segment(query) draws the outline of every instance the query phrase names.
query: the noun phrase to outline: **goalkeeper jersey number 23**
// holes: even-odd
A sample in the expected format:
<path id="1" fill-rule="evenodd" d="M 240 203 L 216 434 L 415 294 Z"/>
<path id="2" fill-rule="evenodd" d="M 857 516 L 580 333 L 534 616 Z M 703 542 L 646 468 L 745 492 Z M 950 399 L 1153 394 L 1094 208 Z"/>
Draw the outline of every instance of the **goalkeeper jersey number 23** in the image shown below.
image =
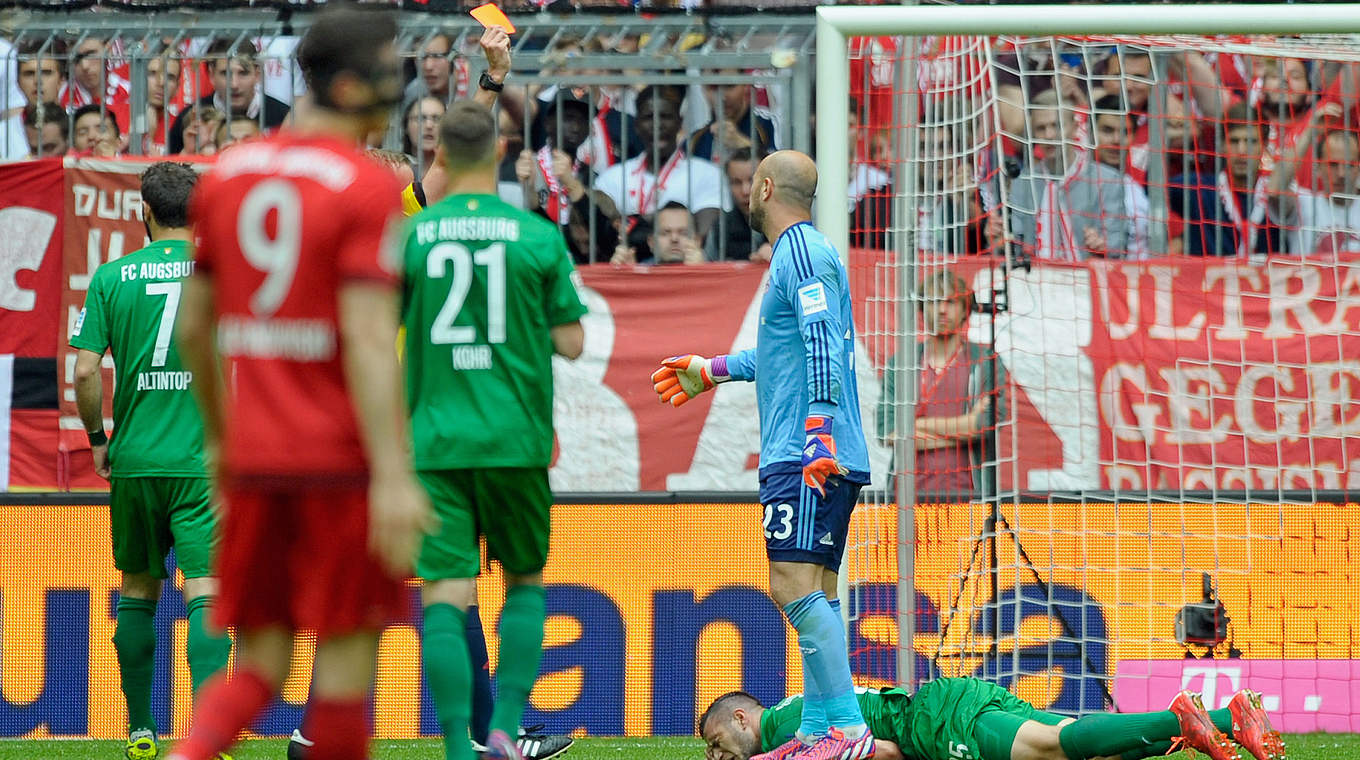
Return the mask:
<path id="1" fill-rule="evenodd" d="M 422 470 L 460 469 L 490 467 L 547 467 L 551 457 L 553 384 L 551 328 L 579 320 L 586 311 L 575 289 L 576 274 L 559 229 L 543 218 L 512 207 L 493 195 L 450 195 L 412 218 L 406 227 L 403 250 L 405 274 L 402 314 L 405 327 L 406 389 L 411 413 L 415 468 Z"/>

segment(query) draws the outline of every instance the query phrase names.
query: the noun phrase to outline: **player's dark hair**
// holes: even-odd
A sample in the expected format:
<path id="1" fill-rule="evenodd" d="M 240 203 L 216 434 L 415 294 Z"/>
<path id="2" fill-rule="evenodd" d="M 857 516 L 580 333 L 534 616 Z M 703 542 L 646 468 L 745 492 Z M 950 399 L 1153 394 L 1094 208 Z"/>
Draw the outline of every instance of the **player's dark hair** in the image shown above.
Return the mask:
<path id="1" fill-rule="evenodd" d="M 184 228 L 189 226 L 188 212 L 189 200 L 199 176 L 190 165 L 182 162 L 164 161 L 153 164 L 144 171 L 141 177 L 141 197 L 148 205 L 158 225 L 164 228 Z"/>
<path id="2" fill-rule="evenodd" d="M 395 15 L 385 10 L 360 9 L 352 5 L 328 3 L 326 9 L 319 13 L 298 46 L 297 59 L 316 104 L 324 108 L 340 110 L 331 99 L 330 86 L 337 76 L 347 72 L 374 87 L 377 100 L 367 108 L 388 108 L 400 101 L 402 86 L 399 65 L 384 61 L 383 49 L 394 42 L 397 31 Z"/>
<path id="3" fill-rule="evenodd" d="M 760 707 L 760 702 L 755 697 L 746 692 L 738 690 L 729 692 L 718 697 L 700 716 L 697 722 L 697 734 L 702 736 L 704 728 L 710 717 L 719 714 L 730 714 L 733 709 L 741 708 Z"/>
<path id="4" fill-rule="evenodd" d="M 23 113 L 23 122 L 27 126 L 36 128 L 40 122 L 45 124 L 50 123 L 58 124 L 64 138 L 68 136 L 69 126 L 66 112 L 59 104 L 51 102 L 44 103 L 31 103 L 25 106 Z"/>
<path id="5" fill-rule="evenodd" d="M 99 104 L 95 103 L 91 103 L 80 107 L 74 112 L 70 121 L 74 125 L 84 116 L 91 113 L 100 114 L 103 107 Z M 115 114 L 111 111 L 107 110 L 102 110 L 101 123 L 106 119 L 112 125 L 115 137 L 121 137 L 121 130 Z"/>
<path id="6" fill-rule="evenodd" d="M 444 148 L 447 163 L 452 168 L 464 168 L 481 165 L 495 161 L 496 121 L 489 108 L 470 100 L 459 100 L 448 108 L 441 120 L 439 130 L 440 143 Z"/>

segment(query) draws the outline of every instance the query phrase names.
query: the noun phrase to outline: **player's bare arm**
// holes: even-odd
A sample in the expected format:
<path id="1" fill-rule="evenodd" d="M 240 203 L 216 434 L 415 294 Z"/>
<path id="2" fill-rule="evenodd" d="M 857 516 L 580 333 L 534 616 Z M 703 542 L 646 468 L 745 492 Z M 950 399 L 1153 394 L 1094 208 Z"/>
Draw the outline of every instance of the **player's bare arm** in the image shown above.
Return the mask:
<path id="1" fill-rule="evenodd" d="M 82 349 L 78 349 L 75 373 L 75 388 L 78 412 L 85 430 L 91 438 L 91 447 L 96 474 L 107 480 L 111 473 L 108 457 L 108 443 L 104 429 L 103 414 L 103 387 L 100 366 L 104 354 Z M 95 443 L 102 438 L 103 443 Z"/>
<path id="2" fill-rule="evenodd" d="M 205 451 L 211 459 L 219 450 L 223 428 L 223 415 L 224 385 L 217 361 L 217 352 L 213 319 L 214 310 L 211 278 L 198 272 L 184 282 L 178 316 L 177 339 L 183 364 L 195 379 L 193 387 L 204 424 L 204 439 Z"/>
<path id="3" fill-rule="evenodd" d="M 554 326 L 550 332 L 555 353 L 569 359 L 573 360 L 579 357 L 583 351 L 584 345 L 584 329 L 579 321 Z"/>
<path id="4" fill-rule="evenodd" d="M 345 375 L 351 391 L 370 466 L 370 548 L 394 577 L 409 575 L 422 536 L 434 528 L 434 519 L 425 492 L 415 481 L 408 451 L 407 421 L 397 359 L 392 347 L 397 331 L 397 293 L 393 287 L 357 281 L 341 287 L 338 300 Z"/>

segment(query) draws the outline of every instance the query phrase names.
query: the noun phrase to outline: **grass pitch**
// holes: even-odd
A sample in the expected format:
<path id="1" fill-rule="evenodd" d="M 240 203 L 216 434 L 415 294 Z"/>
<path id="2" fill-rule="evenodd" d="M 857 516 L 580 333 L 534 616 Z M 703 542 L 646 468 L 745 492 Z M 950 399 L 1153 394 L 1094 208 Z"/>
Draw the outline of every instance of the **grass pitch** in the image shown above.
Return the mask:
<path id="1" fill-rule="evenodd" d="M 581 739 L 563 756 L 563 760 L 703 760 L 703 745 L 697 738 L 659 737 L 652 738 Z M 122 760 L 122 741 L 17 740 L 0 740 L 0 760 Z M 1285 736 L 1289 760 L 1360 760 L 1360 734 L 1307 734 Z M 374 743 L 372 760 L 443 760 L 441 744 L 434 740 L 384 741 Z M 284 760 L 286 740 L 254 740 L 239 744 L 233 754 L 234 760 Z M 1173 757 L 1189 760 L 1201 756 L 1188 752 Z M 943 757 L 927 760 L 948 760 Z"/>

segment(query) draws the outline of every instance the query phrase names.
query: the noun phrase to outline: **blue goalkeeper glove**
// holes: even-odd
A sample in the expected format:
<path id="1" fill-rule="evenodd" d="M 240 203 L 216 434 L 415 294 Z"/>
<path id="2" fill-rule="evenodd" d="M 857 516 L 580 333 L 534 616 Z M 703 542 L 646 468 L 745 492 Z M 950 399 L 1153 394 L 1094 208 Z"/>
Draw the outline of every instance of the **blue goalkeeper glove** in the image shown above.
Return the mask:
<path id="1" fill-rule="evenodd" d="M 827 481 L 837 479 L 849 472 L 836 461 L 836 448 L 832 433 L 832 418 L 819 415 L 809 415 L 805 422 L 806 437 L 802 453 L 803 482 L 825 498 L 825 485 Z"/>
<path id="2" fill-rule="evenodd" d="M 662 361 L 662 366 L 650 376 L 661 401 L 678 407 L 701 393 L 712 389 L 719 383 L 730 380 L 726 355 L 710 359 L 697 355 L 689 354 L 670 357 Z"/>

